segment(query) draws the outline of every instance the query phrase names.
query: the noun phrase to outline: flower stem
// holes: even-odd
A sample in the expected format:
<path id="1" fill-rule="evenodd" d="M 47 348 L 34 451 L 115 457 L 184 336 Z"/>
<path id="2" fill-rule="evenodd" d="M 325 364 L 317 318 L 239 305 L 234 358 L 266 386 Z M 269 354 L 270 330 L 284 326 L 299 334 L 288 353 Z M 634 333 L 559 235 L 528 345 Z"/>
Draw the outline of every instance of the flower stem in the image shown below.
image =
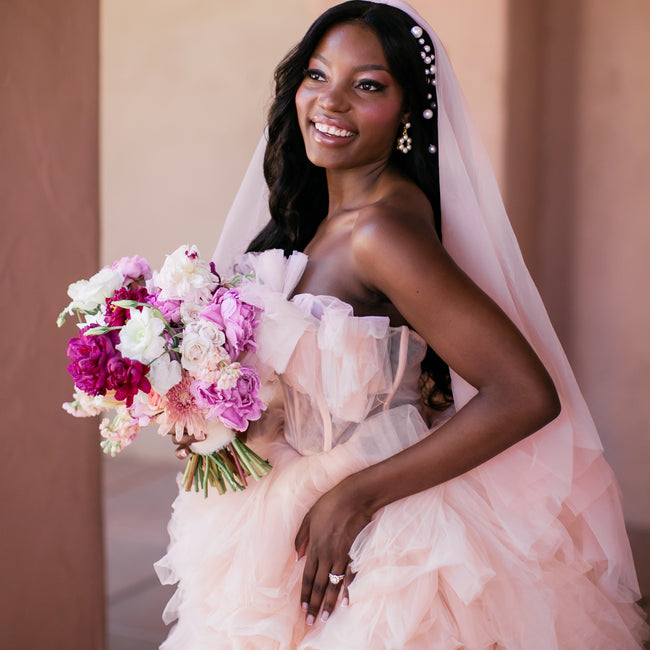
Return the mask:
<path id="1" fill-rule="evenodd" d="M 185 491 L 190 491 L 195 477 L 196 468 L 198 463 L 199 458 L 197 454 L 192 453 L 190 457 L 184 478 L 184 485 Z"/>
<path id="2" fill-rule="evenodd" d="M 233 491 L 240 490 L 244 488 L 236 482 L 229 467 L 225 463 L 221 456 L 221 452 L 217 452 L 212 455 L 212 457 L 218 466 L 220 471 L 220 476 L 226 481 Z"/>
<path id="3" fill-rule="evenodd" d="M 235 438 L 231 443 L 238 453 L 240 459 L 247 469 L 256 480 L 267 474 L 272 467 L 271 464 L 261 458 L 246 445 L 242 443 L 239 439 Z"/>
<path id="4" fill-rule="evenodd" d="M 208 494 L 209 474 L 209 457 L 205 456 L 204 459 L 204 481 L 203 486 L 204 494 L 204 498 L 207 498 Z"/>
<path id="5" fill-rule="evenodd" d="M 228 446 L 231 453 L 231 456 L 236 466 L 241 481 L 246 488 L 247 484 L 245 473 L 242 467 L 237 453 L 231 442 Z"/>
<path id="6" fill-rule="evenodd" d="M 237 441 L 238 440 L 234 440 L 232 444 L 236 447 L 241 461 L 251 475 L 257 480 L 261 479 L 261 475 L 257 473 L 256 469 L 251 463 L 246 452 L 246 447 L 238 445 L 236 445 Z"/>

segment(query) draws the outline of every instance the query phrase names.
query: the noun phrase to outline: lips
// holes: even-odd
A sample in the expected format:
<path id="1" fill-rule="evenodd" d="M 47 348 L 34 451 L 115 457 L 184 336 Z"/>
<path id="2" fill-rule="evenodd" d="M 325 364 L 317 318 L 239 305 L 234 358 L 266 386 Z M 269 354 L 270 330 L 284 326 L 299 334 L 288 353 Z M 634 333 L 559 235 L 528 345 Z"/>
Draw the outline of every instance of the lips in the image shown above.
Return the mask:
<path id="1" fill-rule="evenodd" d="M 342 144 L 350 141 L 357 133 L 352 129 L 351 125 L 340 120 L 329 117 L 321 114 L 315 116 L 311 119 L 311 123 L 315 131 L 314 135 L 317 140 L 324 144 Z"/>

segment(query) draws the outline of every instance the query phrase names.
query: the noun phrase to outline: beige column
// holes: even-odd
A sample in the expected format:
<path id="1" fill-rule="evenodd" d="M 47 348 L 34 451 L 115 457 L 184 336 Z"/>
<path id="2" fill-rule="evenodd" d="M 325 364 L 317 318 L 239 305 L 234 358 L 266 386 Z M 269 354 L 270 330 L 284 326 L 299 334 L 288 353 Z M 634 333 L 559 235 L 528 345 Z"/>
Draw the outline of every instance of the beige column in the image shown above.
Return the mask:
<path id="1" fill-rule="evenodd" d="M 586 2 L 511 0 L 509 13 L 508 100 L 505 200 L 524 252 L 592 412 L 609 459 L 622 487 L 627 524 L 636 529 L 650 529 L 650 474 L 646 471 L 650 453 L 650 348 L 647 341 L 650 318 L 648 293 L 650 234 L 650 192 L 648 188 L 650 157 L 647 117 L 650 112 L 650 75 L 646 61 L 650 58 L 650 4 L 643 0 L 627 0 L 614 4 L 601 0 Z"/>
<path id="2" fill-rule="evenodd" d="M 3 446 L 0 462 L 2 500 L 0 505 L 1 557 L 3 583 L 0 599 L 0 645 L 9 649 L 100 649 L 104 647 L 103 578 L 99 460 L 96 421 L 76 421 L 61 410 L 61 403 L 70 397 L 72 385 L 66 371 L 65 344 L 76 331 L 73 325 L 60 332 L 55 326 L 56 315 L 66 303 L 67 283 L 97 271 L 98 259 L 97 106 L 98 76 L 98 2 L 83 0 L 54 3 L 44 0 L 0 2 L 0 211 L 2 222 L 0 253 L 3 327 L 0 382 Z"/>
<path id="3" fill-rule="evenodd" d="M 577 374 L 600 429 L 607 456 L 616 471 L 624 494 L 626 518 L 630 526 L 650 528 L 650 387 L 650 296 L 648 285 L 650 278 L 650 142 L 648 120 L 650 112 L 650 4 L 645 0 L 624 0 L 614 3 L 599 0 L 583 3 L 580 56 L 581 74 L 577 80 L 576 135 L 577 169 L 574 176 L 576 217 L 573 257 L 574 335 L 572 348 Z"/>

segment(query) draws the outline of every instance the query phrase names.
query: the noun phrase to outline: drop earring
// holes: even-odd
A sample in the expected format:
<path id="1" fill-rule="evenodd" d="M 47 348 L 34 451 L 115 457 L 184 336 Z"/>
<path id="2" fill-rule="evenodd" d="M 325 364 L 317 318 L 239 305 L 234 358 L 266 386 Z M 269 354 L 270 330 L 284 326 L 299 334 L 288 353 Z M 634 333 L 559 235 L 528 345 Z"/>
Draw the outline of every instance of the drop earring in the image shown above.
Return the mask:
<path id="1" fill-rule="evenodd" d="M 408 134 L 408 130 L 411 126 L 410 122 L 406 121 L 403 124 L 403 131 L 401 136 L 398 140 L 397 145 L 397 149 L 406 155 L 412 148 L 412 140 Z"/>

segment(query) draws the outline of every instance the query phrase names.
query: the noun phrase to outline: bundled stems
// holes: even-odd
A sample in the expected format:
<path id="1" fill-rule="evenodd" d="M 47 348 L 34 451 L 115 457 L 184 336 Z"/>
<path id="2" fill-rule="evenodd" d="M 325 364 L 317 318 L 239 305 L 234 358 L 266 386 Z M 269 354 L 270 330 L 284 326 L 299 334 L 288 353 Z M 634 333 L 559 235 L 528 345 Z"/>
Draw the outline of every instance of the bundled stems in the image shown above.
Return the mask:
<path id="1" fill-rule="evenodd" d="M 255 480 L 259 480 L 270 471 L 271 465 L 250 449 L 246 444 L 235 438 L 231 443 L 219 450 L 207 455 L 191 452 L 182 480 L 185 491 L 191 491 L 193 486 L 196 492 L 202 491 L 207 498 L 209 486 L 215 487 L 220 494 L 224 494 L 228 488 L 233 491 L 244 490 L 248 484 L 247 478 L 252 476 Z"/>

